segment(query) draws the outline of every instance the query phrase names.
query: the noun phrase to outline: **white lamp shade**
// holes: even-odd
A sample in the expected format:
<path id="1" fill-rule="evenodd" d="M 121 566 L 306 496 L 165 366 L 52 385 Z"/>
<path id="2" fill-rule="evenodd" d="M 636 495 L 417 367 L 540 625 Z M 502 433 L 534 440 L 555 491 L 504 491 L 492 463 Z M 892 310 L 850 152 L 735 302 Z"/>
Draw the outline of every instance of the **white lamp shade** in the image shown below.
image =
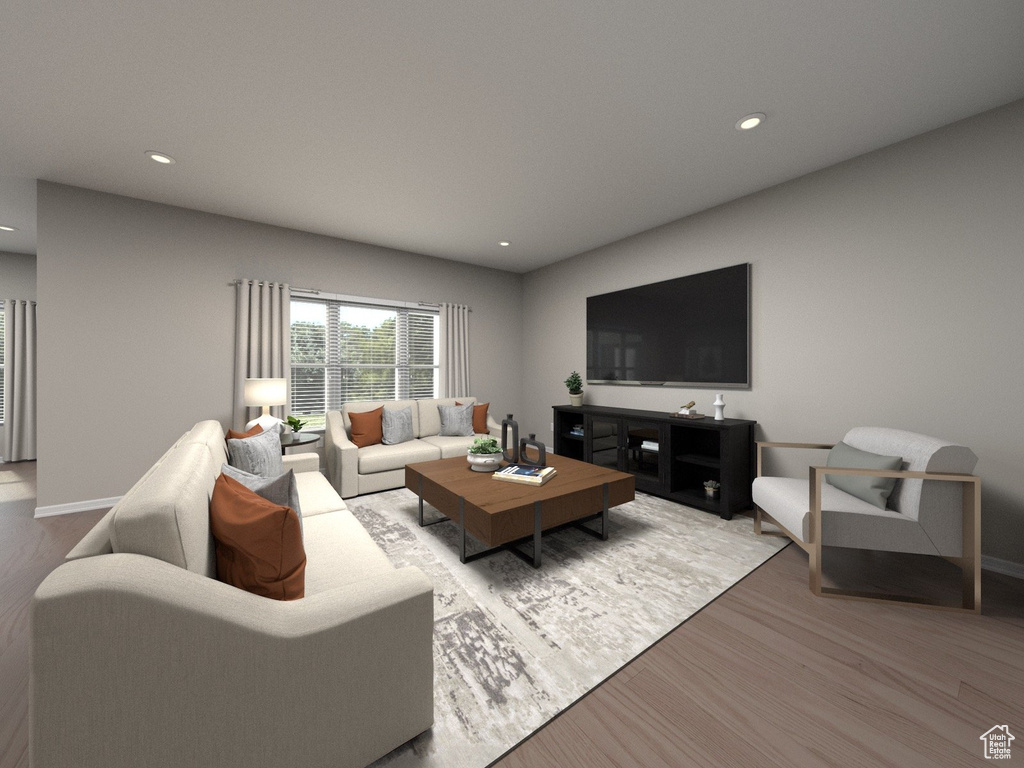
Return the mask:
<path id="1" fill-rule="evenodd" d="M 285 378 L 246 378 L 244 382 L 244 389 L 243 398 L 246 406 L 270 406 L 285 405 L 287 401 L 287 383 Z"/>

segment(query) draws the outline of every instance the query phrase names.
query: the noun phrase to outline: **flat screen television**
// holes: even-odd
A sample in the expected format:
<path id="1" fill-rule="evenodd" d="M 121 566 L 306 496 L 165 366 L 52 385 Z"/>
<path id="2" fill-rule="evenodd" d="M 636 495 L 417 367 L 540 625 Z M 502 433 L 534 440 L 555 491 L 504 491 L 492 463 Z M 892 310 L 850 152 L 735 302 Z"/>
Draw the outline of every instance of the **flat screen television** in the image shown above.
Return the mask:
<path id="1" fill-rule="evenodd" d="M 750 389 L 750 265 L 747 263 L 594 296 L 587 297 L 587 384 L 650 385 Z"/>

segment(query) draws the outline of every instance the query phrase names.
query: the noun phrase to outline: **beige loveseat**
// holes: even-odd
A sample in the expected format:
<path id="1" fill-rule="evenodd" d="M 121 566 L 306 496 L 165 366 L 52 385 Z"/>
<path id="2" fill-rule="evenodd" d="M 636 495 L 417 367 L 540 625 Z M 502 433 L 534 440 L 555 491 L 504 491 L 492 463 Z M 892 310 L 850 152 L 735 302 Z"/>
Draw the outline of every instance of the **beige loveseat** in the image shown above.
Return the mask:
<path id="1" fill-rule="evenodd" d="M 441 423 L 438 405 L 448 405 L 477 403 L 475 396 L 454 398 L 389 401 L 355 401 L 344 404 L 341 410 L 328 412 L 325 434 L 326 465 L 328 478 L 343 498 L 395 488 L 402 487 L 405 481 L 404 468 L 406 464 L 464 455 L 476 437 L 489 435 L 500 439 L 500 424 L 494 420 L 489 409 L 487 420 L 488 432 L 471 436 L 440 436 Z M 359 448 L 350 440 L 352 425 L 349 414 L 375 410 L 382 406 L 387 409 L 401 409 L 411 406 L 414 440 L 392 445 L 377 444 Z"/>
<path id="2" fill-rule="evenodd" d="M 254 766 L 363 767 L 431 726 L 433 718 L 432 585 L 417 567 L 394 568 L 320 472 L 315 453 L 285 457 L 285 467 L 296 471 L 306 556 L 305 597 L 288 603 L 260 597 L 218 581 L 207 507 L 215 479 L 226 459 L 223 429 L 218 422 L 205 420 L 181 437 L 43 582 L 33 598 L 30 699 L 31 763 L 34 768 L 182 768 L 250 768 Z"/>

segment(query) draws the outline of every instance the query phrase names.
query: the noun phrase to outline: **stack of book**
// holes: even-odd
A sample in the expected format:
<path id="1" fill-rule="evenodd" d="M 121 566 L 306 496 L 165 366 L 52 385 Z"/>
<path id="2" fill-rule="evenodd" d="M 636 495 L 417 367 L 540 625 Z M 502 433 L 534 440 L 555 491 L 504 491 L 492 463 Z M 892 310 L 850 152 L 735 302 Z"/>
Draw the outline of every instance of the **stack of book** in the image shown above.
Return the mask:
<path id="1" fill-rule="evenodd" d="M 557 470 L 550 466 L 541 467 L 519 464 L 510 464 L 505 467 L 493 473 L 492 477 L 501 481 L 541 486 L 557 474 Z"/>
<path id="2" fill-rule="evenodd" d="M 641 445 L 641 449 L 645 451 L 654 452 L 659 452 L 659 443 L 654 440 L 644 440 Z"/>

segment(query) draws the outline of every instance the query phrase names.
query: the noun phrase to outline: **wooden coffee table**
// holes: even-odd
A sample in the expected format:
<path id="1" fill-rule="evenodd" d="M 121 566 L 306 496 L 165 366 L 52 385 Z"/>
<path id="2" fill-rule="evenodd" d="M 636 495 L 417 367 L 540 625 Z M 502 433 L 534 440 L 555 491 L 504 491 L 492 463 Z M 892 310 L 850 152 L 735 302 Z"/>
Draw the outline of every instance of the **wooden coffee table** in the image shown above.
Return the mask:
<path id="1" fill-rule="evenodd" d="M 450 520 L 458 525 L 461 531 L 460 560 L 466 563 L 499 551 L 509 551 L 537 567 L 541 565 L 541 537 L 544 532 L 550 533 L 572 525 L 606 541 L 608 537 L 608 509 L 635 499 L 633 475 L 560 456 L 548 454 L 547 463 L 557 469 L 558 474 L 541 487 L 495 480 L 491 474 L 472 471 L 464 457 L 409 464 L 405 467 L 405 485 L 419 496 L 419 525 L 426 526 Z M 429 521 L 424 521 L 424 500 L 429 503 L 445 516 Z M 486 549 L 467 554 L 467 532 L 482 543 Z M 524 553 L 517 546 L 533 538 L 532 553 Z M 602 520 L 600 532 L 583 524 L 598 519 Z"/>

